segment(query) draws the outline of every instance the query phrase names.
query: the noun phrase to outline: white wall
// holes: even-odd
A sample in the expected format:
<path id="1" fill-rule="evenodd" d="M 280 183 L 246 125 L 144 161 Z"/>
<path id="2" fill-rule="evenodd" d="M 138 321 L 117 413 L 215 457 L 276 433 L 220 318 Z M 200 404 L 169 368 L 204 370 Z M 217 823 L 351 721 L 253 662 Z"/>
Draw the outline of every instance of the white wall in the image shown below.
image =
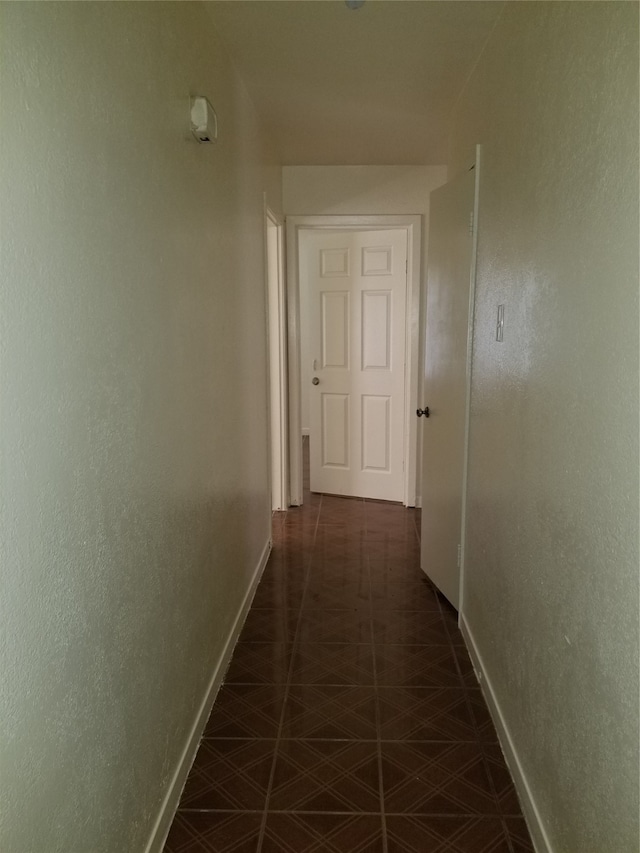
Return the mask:
<path id="1" fill-rule="evenodd" d="M 631 853 L 638 850 L 638 7 L 636 3 L 509 3 L 456 109 L 449 172 L 454 175 L 469 163 L 476 141 L 485 146 L 480 197 L 477 294 L 473 374 L 466 576 L 463 611 L 518 755 L 552 849 L 558 853 Z M 505 304 L 504 344 L 495 342 L 496 305 Z"/>
<path id="2" fill-rule="evenodd" d="M 272 208 L 281 209 L 279 169 L 267 153 L 253 110 L 200 3 L 3 3 L 2 8 L 2 486 L 2 723 L 3 729 L 1 850 L 16 853 L 136 853 L 145 847 L 225 643 L 270 534 L 266 428 L 266 391 L 263 250 L 263 189 Z M 220 140 L 216 146 L 197 146 L 187 130 L 189 92 L 206 94 L 218 110 Z"/>
<path id="3" fill-rule="evenodd" d="M 428 231 L 429 193 L 446 181 L 446 166 L 291 166 L 283 168 L 283 189 L 284 207 L 286 215 L 338 215 L 417 214 L 423 217 L 422 278 L 424 282 Z M 301 287 L 300 299 L 301 319 L 302 400 L 302 423 L 304 433 L 309 430 L 309 409 L 310 357 L 308 348 L 309 310 L 308 296 Z"/>

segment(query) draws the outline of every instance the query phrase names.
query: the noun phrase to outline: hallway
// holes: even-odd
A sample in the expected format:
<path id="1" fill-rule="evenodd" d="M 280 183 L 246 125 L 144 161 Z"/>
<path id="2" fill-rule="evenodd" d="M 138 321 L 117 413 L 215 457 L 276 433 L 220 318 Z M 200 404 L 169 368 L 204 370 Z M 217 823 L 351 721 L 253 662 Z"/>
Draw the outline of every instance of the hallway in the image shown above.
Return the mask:
<path id="1" fill-rule="evenodd" d="M 165 848 L 165 853 L 332 851 L 336 853 L 522 853 L 533 850 L 489 715 L 481 695 L 452 610 L 419 569 L 419 511 L 381 502 L 310 494 L 305 453 L 305 506 L 274 514 L 273 550 L 207 726 Z"/>

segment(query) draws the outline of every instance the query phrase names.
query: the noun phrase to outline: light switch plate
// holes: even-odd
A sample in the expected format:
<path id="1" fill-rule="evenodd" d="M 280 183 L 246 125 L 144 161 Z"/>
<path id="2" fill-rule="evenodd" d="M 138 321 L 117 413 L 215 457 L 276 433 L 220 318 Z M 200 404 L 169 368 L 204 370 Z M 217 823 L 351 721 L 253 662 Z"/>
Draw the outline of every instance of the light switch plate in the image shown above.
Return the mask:
<path id="1" fill-rule="evenodd" d="M 497 314 L 496 337 L 496 341 L 503 342 L 504 324 L 504 304 L 499 304 Z"/>

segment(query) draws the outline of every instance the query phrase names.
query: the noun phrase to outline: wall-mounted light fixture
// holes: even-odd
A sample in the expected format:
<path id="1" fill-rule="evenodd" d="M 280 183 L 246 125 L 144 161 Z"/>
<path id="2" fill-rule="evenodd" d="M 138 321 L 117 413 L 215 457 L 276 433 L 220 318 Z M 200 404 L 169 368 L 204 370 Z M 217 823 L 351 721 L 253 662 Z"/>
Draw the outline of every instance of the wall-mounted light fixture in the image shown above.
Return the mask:
<path id="1" fill-rule="evenodd" d="M 217 141 L 217 119 L 216 112 L 205 96 L 193 96 L 190 100 L 190 110 L 191 130 L 195 138 L 201 143 L 211 143 Z"/>

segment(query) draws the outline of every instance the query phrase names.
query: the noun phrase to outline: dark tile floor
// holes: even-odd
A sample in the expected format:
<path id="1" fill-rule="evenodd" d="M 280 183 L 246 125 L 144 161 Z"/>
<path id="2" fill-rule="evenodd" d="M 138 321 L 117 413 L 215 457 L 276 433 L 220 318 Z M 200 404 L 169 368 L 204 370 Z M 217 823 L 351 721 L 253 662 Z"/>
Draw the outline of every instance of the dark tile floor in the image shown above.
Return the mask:
<path id="1" fill-rule="evenodd" d="M 314 495 L 306 491 L 304 506 L 274 515 L 274 548 L 212 712 L 165 847 L 165 853 L 277 853 L 524 853 L 533 849 L 494 730 L 456 623 L 456 614 L 419 570 L 419 511 L 379 502 Z"/>

